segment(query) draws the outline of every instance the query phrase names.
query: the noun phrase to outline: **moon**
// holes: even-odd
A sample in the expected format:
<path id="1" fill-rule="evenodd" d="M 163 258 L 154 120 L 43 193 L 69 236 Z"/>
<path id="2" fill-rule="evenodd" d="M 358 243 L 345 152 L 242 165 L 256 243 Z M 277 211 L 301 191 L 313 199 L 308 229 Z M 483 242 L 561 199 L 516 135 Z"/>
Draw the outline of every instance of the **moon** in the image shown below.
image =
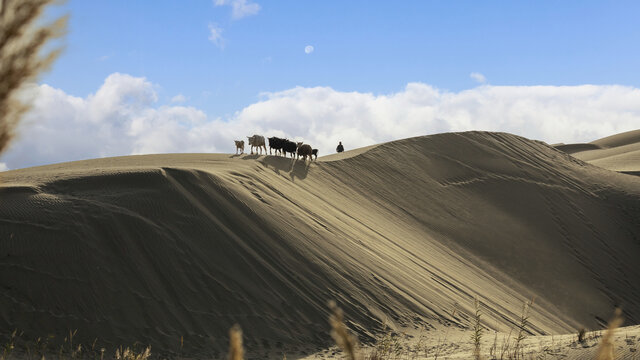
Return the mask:
<path id="1" fill-rule="evenodd" d="M 310 45 L 308 45 L 304 48 L 304 52 L 307 54 L 309 54 L 313 52 L 314 51 L 314 47 Z"/>

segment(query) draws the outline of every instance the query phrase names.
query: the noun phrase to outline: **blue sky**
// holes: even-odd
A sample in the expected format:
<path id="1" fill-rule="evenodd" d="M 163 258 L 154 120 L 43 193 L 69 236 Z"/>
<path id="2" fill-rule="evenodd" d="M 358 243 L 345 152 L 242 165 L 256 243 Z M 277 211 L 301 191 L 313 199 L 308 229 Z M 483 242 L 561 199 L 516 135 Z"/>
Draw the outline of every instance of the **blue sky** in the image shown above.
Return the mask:
<path id="1" fill-rule="evenodd" d="M 311 144 L 321 155 L 333 152 L 339 140 L 349 149 L 406 137 L 444 132 L 474 130 L 503 131 L 550 143 L 586 142 L 609 135 L 640 128 L 640 27 L 636 18 L 640 11 L 639 1 L 441 1 L 181 0 L 71 0 L 49 12 L 48 17 L 70 14 L 69 32 L 62 42 L 66 50 L 32 90 L 33 107 L 20 126 L 18 139 L 0 159 L 0 170 L 99 157 L 153 153 L 192 152 L 235 152 L 234 140 L 255 134 L 286 137 Z"/>
<path id="2" fill-rule="evenodd" d="M 286 1 L 247 1 L 260 5 L 258 13 L 233 20 L 232 6 L 215 6 L 215 0 L 169 1 L 70 0 L 64 8 L 71 16 L 65 52 L 53 69 L 42 81 L 76 96 L 85 96 L 95 90 L 110 73 L 119 72 L 146 78 L 159 85 L 159 96 L 166 99 L 181 93 L 189 99 L 188 103 L 218 115 L 228 114 L 256 101 L 261 92 L 272 92 L 299 86 L 329 86 L 337 90 L 382 93 L 398 91 L 410 82 L 424 82 L 441 89 L 457 91 L 474 87 L 476 83 L 469 75 L 473 72 L 482 73 L 492 85 L 560 85 L 605 84 L 640 85 L 640 28 L 637 24 L 640 3 L 636 1 Z M 223 47 L 217 46 L 209 40 L 209 23 L 222 29 Z M 315 47 L 312 54 L 304 54 L 306 44 Z"/>

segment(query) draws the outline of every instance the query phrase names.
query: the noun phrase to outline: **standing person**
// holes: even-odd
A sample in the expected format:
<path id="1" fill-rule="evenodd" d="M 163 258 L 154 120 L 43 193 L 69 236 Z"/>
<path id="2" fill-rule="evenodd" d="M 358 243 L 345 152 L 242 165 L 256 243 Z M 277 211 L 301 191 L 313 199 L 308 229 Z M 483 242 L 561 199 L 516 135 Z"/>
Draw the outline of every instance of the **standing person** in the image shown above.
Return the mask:
<path id="1" fill-rule="evenodd" d="M 340 153 L 344 151 L 344 148 L 341 142 L 339 142 L 339 144 L 336 149 L 337 152 Z"/>

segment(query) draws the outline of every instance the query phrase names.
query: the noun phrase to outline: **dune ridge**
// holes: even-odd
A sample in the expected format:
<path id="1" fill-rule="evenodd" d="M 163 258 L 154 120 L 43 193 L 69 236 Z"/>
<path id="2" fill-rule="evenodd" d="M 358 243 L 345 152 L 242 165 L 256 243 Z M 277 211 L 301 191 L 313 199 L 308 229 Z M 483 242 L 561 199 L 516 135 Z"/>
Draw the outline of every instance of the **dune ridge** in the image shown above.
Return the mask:
<path id="1" fill-rule="evenodd" d="M 614 173 L 583 162 L 542 143 L 503 133 L 472 132 L 433 135 L 388 142 L 341 158 L 333 156 L 311 164 L 273 156 L 213 154 L 177 154 L 134 156 L 91 160 L 11 171 L 0 174 L 0 286 L 0 329 L 19 328 L 36 336 L 76 329 L 88 342 L 97 337 L 110 344 L 130 343 L 132 339 L 151 344 L 159 351 L 174 351 L 182 335 L 187 353 L 219 356 L 227 349 L 227 330 L 236 322 L 242 326 L 247 349 L 319 350 L 329 344 L 326 301 L 333 298 L 347 313 L 351 326 L 363 340 L 371 339 L 385 326 L 436 329 L 446 326 L 469 327 L 475 296 L 481 301 L 484 326 L 506 332 L 517 322 L 523 302 L 535 297 L 530 330 L 533 334 L 569 333 L 581 327 L 597 328 L 617 305 L 623 307 L 628 323 L 640 324 L 640 270 L 636 265 L 640 249 L 640 178 Z"/>
<path id="2" fill-rule="evenodd" d="M 570 154 L 574 157 L 600 167 L 611 170 L 634 175 L 640 175 L 640 130 L 635 130 L 610 136 L 584 144 L 562 144 L 554 146 L 560 150 Z"/>

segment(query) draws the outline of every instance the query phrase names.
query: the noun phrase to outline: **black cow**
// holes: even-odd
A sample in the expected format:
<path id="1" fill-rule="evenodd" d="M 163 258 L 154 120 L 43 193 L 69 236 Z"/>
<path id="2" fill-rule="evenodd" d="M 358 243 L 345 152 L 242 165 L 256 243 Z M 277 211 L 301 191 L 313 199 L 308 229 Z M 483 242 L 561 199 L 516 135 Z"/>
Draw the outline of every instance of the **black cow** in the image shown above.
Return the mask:
<path id="1" fill-rule="evenodd" d="M 293 157 L 297 154 L 297 144 L 294 142 L 284 139 L 282 149 L 286 157 L 286 153 L 290 153 L 292 158 Z"/>
<path id="2" fill-rule="evenodd" d="M 271 155 L 271 149 L 275 149 L 275 155 L 279 155 L 278 154 L 279 151 L 281 155 L 282 153 L 283 145 L 286 139 L 282 139 L 277 137 L 270 137 L 269 139 L 268 137 L 269 143 L 269 152 Z"/>

